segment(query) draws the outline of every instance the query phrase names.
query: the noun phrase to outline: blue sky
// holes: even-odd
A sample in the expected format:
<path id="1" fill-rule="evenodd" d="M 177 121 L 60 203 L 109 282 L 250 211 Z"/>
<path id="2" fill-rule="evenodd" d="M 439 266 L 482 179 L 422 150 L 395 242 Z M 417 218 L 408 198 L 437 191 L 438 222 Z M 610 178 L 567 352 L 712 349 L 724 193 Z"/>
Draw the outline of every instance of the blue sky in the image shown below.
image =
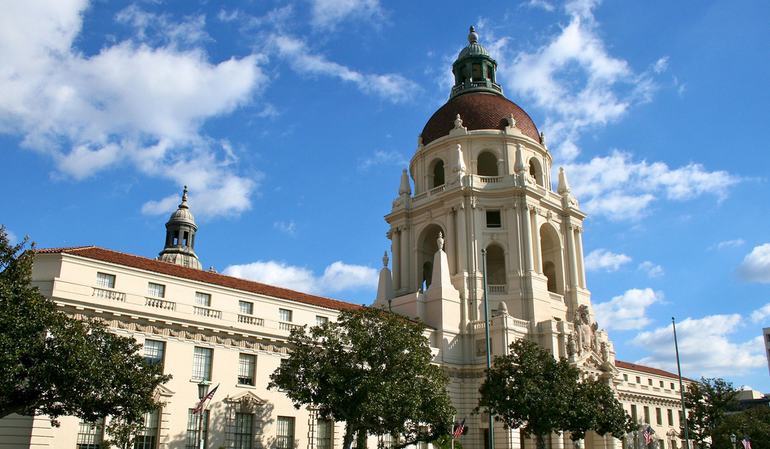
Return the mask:
<path id="1" fill-rule="evenodd" d="M 499 78 L 507 96 L 523 107 L 546 134 L 557 165 L 565 165 L 573 190 L 590 216 L 584 228 L 588 278 L 600 324 L 610 330 L 619 358 L 674 370 L 669 318 L 677 316 L 685 375 L 724 376 L 736 383 L 770 392 L 770 382 L 760 329 L 770 325 L 770 204 L 767 200 L 770 157 L 765 135 L 770 117 L 769 3 L 760 1 L 530 2 L 382 2 L 375 0 L 113 2 L 76 0 L 52 0 L 6 4 L 0 22 L 0 161 L 4 199 L 0 219 L 18 239 L 27 234 L 42 247 L 92 244 L 152 257 L 162 248 L 164 221 L 178 202 L 182 184 L 190 185 L 190 202 L 200 227 L 196 248 L 205 267 L 361 303 L 372 301 L 382 251 L 388 247 L 384 216 L 397 192 L 401 168 L 408 163 L 425 120 L 448 98 L 451 63 L 464 44 L 469 24 L 476 25 L 484 45 L 499 62 Z"/>

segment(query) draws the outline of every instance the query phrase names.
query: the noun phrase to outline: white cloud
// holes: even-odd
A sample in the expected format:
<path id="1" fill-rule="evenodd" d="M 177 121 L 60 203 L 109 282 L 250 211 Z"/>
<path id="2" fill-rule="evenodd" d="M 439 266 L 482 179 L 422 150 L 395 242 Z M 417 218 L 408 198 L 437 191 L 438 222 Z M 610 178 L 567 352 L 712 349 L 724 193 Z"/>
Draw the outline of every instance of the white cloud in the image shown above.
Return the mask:
<path id="1" fill-rule="evenodd" d="M 370 290 L 376 288 L 378 275 L 377 271 L 373 268 L 366 266 L 347 264 L 338 260 L 327 266 L 321 275 L 317 275 L 307 268 L 290 265 L 283 262 L 271 261 L 258 261 L 248 264 L 228 266 L 224 271 L 225 274 L 309 293 L 318 294 L 331 294 L 343 291 L 358 290 Z"/>
<path id="2" fill-rule="evenodd" d="M 668 67 L 668 59 L 670 59 L 666 56 L 667 57 L 662 57 L 657 60 L 653 66 L 652 69 L 657 75 L 666 71 Z"/>
<path id="3" fill-rule="evenodd" d="M 314 25 L 320 28 L 333 28 L 339 23 L 347 19 L 369 20 L 378 18 L 382 16 L 383 12 L 378 0 L 310 0 L 311 6 L 312 21 Z"/>
<path id="4" fill-rule="evenodd" d="M 15 245 L 19 242 L 18 238 L 15 233 L 14 233 L 7 228 L 5 228 L 6 235 L 9 243 L 11 245 Z"/>
<path id="5" fill-rule="evenodd" d="M 569 175 L 573 192 L 581 201 L 584 209 L 591 214 L 604 216 L 614 221 L 635 220 L 644 216 L 652 202 L 659 197 L 679 201 L 691 199 L 706 194 L 710 194 L 721 200 L 727 196 L 730 187 L 739 182 L 739 178 L 724 171 L 708 171 L 702 165 L 693 163 L 677 168 L 671 168 L 663 162 L 634 161 L 628 152 L 614 151 L 610 155 L 595 157 L 584 163 L 575 163 L 564 166 Z"/>
<path id="6" fill-rule="evenodd" d="M 747 254 L 738 268 L 738 273 L 742 279 L 753 282 L 770 283 L 770 242 L 754 247 L 748 255 Z"/>
<path id="7" fill-rule="evenodd" d="M 659 277 L 664 275 L 664 270 L 662 266 L 654 263 L 650 261 L 643 261 L 638 265 L 637 269 L 646 273 L 649 278 L 654 278 Z"/>
<path id="8" fill-rule="evenodd" d="M 623 265 L 631 261 L 631 257 L 623 254 L 614 253 L 605 249 L 597 249 L 590 252 L 585 258 L 585 265 L 587 270 L 592 271 L 598 271 L 602 270 L 610 272 L 616 271 Z"/>
<path id="9" fill-rule="evenodd" d="M 646 315 L 647 308 L 654 303 L 662 301 L 663 297 L 663 292 L 656 292 L 649 288 L 643 289 L 632 289 L 628 290 L 621 295 L 613 297 L 610 301 L 593 305 L 597 316 L 597 321 L 602 326 L 608 329 L 625 330 L 640 329 L 649 324 L 651 320 Z"/>
<path id="10" fill-rule="evenodd" d="M 522 5 L 531 8 L 539 8 L 549 12 L 556 10 L 553 4 L 545 0 L 529 0 L 525 3 Z"/>
<path id="11" fill-rule="evenodd" d="M 364 93 L 376 95 L 386 100 L 396 103 L 409 100 L 419 88 L 417 84 L 397 74 L 371 74 L 363 73 L 329 60 L 324 56 L 312 52 L 305 41 L 288 35 L 277 35 L 272 40 L 275 49 L 281 57 L 287 61 L 292 69 L 305 76 L 322 75 L 336 78 L 353 84 Z"/>
<path id="12" fill-rule="evenodd" d="M 770 302 L 760 308 L 753 311 L 750 317 L 753 323 L 759 323 L 763 321 L 768 317 L 770 317 Z"/>
<path id="13" fill-rule="evenodd" d="M 761 336 L 742 342 L 731 341 L 730 336 L 742 323 L 742 317 L 736 313 L 729 315 L 712 315 L 697 319 L 689 318 L 677 323 L 677 334 L 683 374 L 691 376 L 723 377 L 741 374 L 751 369 L 765 366 L 764 346 Z M 637 363 L 660 368 L 672 371 L 676 369 L 676 363 L 672 329 L 671 324 L 648 332 L 642 332 L 634 338 L 633 343 L 652 354 L 641 359 Z"/>
<path id="14" fill-rule="evenodd" d="M 745 240 L 738 238 L 740 239 L 733 239 L 719 242 L 716 244 L 708 248 L 713 249 L 719 250 L 739 247 L 745 244 Z"/>
<path id="15" fill-rule="evenodd" d="M 105 46 L 96 54 L 88 56 L 72 46 L 82 29 L 82 14 L 88 6 L 88 1 L 56 1 L 6 5 L 0 19 L 0 92 L 0 132 L 22 136 L 24 146 L 51 156 L 62 174 L 77 180 L 93 176 L 119 164 L 127 164 L 145 175 L 169 179 L 179 185 L 188 184 L 197 197 L 197 212 L 203 216 L 237 213 L 250 207 L 250 198 L 259 180 L 240 176 L 234 166 L 235 159 L 231 152 L 201 133 L 201 127 L 208 119 L 228 113 L 250 102 L 267 80 L 257 65 L 260 59 L 254 55 L 211 63 L 203 50 L 189 46 L 206 37 L 201 35 L 204 24 L 199 17 L 174 24 L 170 17 L 148 14 L 136 8 L 123 10 L 117 17 L 136 29 L 136 38 Z M 171 201 L 167 198 L 148 202 L 142 209 L 146 212 L 158 212 Z M 161 33 L 159 23 L 167 28 Z"/>
<path id="16" fill-rule="evenodd" d="M 289 222 L 283 221 L 277 221 L 273 223 L 273 227 L 281 232 L 286 234 L 292 236 L 296 235 L 296 224 L 293 220 L 287 221 Z"/>
<path id="17" fill-rule="evenodd" d="M 404 167 L 408 165 L 409 161 L 402 153 L 395 151 L 376 150 L 372 155 L 364 159 L 359 159 L 358 170 L 366 170 L 375 166 L 390 165 Z"/>

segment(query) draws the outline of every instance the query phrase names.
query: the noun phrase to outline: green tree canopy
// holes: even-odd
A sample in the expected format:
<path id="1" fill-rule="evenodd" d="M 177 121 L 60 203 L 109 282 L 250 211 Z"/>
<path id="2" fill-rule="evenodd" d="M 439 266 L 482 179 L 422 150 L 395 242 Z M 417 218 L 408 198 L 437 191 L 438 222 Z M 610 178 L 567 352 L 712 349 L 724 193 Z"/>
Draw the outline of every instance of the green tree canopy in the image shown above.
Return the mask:
<path id="1" fill-rule="evenodd" d="M 763 405 L 748 409 L 742 412 L 726 415 L 723 421 L 714 431 L 712 447 L 719 448 L 731 448 L 730 434 L 736 435 L 738 442 L 737 447 L 742 448 L 740 441 L 746 436 L 750 437 L 752 449 L 770 449 L 770 407 Z"/>
<path id="2" fill-rule="evenodd" d="M 688 413 L 688 431 L 690 439 L 701 448 L 710 448 L 714 440 L 716 429 L 723 424 L 727 412 L 736 410 L 736 399 L 737 392 L 731 383 L 721 378 L 703 378 L 698 382 L 691 382 L 685 393 L 685 403 Z"/>
<path id="3" fill-rule="evenodd" d="M 349 449 L 355 435 L 398 435 L 398 447 L 404 447 L 419 441 L 432 441 L 450 432 L 454 410 L 446 390 L 448 379 L 439 366 L 430 364 L 432 357 L 428 341 L 424 334 L 424 326 L 388 312 L 370 308 L 342 312 L 337 321 L 306 329 L 301 328 L 293 330 L 288 341 L 292 347 L 290 355 L 271 376 L 270 388 L 280 388 L 291 399 L 296 407 L 314 405 L 322 417 L 346 422 L 343 449 Z"/>
<path id="4" fill-rule="evenodd" d="M 509 353 L 495 358 L 487 379 L 481 386 L 479 408 L 486 408 L 508 427 L 521 428 L 525 435 L 535 437 L 539 448 L 545 448 L 545 437 L 553 432 L 569 431 L 573 440 L 582 439 L 587 431 L 592 430 L 602 435 L 609 433 L 621 438 L 628 429 L 630 420 L 608 385 L 599 380 L 580 380 L 580 371 L 565 359 L 556 360 L 550 353 L 531 341 L 521 339 L 511 344 Z"/>
<path id="5" fill-rule="evenodd" d="M 31 273 L 34 256 L 34 250 L 25 250 L 26 241 L 14 246 L 10 244 L 5 228 L 0 225 L 0 419 L 12 413 L 24 415 L 47 414 L 56 422 L 56 418 L 63 415 L 72 415 L 91 421 L 109 415 L 128 421 L 139 421 L 144 413 L 160 406 L 154 398 L 155 388 L 169 379 L 160 372 L 160 367 L 148 365 L 138 352 L 141 347 L 134 339 L 118 336 L 108 331 L 103 324 L 93 321 L 81 321 L 69 317 L 57 309 L 55 304 L 31 285 Z"/>

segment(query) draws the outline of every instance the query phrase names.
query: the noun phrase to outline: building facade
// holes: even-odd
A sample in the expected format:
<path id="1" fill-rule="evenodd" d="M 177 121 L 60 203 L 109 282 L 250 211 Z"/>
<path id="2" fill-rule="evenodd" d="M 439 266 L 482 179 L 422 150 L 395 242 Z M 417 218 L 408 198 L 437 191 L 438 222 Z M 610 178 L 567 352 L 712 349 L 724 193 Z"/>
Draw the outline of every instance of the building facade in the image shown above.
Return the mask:
<path id="1" fill-rule="evenodd" d="M 571 192 L 565 171 L 559 169 L 555 192 L 552 187 L 552 157 L 542 133 L 523 109 L 505 97 L 495 77 L 497 65 L 470 29 L 469 42 L 453 64 L 454 84 L 448 101 L 428 120 L 386 219 L 392 256 L 385 255 L 375 305 L 426 322 L 435 359 L 450 377 L 449 392 L 459 416 L 466 416 L 470 430 L 461 442 L 467 449 L 485 449 L 487 419 L 474 413 L 486 360 L 484 297 L 488 298 L 492 355 L 502 354 L 511 342 L 525 337 L 581 368 L 586 376 L 603 380 L 613 387 L 629 415 L 653 429 L 660 449 L 679 448 L 679 386 L 673 374 L 616 360 L 613 344 L 594 319 L 585 273 L 582 240 L 584 214 Z M 132 336 L 144 345 L 145 356 L 174 377 L 157 393 L 166 405 L 147 417 L 140 447 L 144 449 L 196 449 L 202 436 L 206 448 L 326 449 L 341 446 L 342 424 L 319 420 L 311 410 L 295 409 L 281 391 L 267 390 L 269 376 L 288 354 L 286 340 L 293 327 L 335 320 L 339 312 L 361 306 L 204 271 L 194 250 L 197 227 L 184 191 L 181 203 L 166 225 L 165 246 L 156 260 L 96 247 L 61 248 L 37 251 L 32 283 L 71 316 L 101 318 L 118 334 Z M 93 449 L 102 447 L 103 423 L 89 424 L 69 416 L 55 429 L 45 417 L 10 417 L 0 420 L 0 449 L 35 447 Z M 620 439 L 589 434 L 583 443 L 588 448 L 642 447 L 639 434 Z M 495 428 L 495 447 L 529 449 L 535 444 L 514 429 Z M 201 424 L 193 413 L 201 380 L 220 385 Z M 553 435 L 548 444 L 555 449 L 571 445 L 568 435 Z"/>

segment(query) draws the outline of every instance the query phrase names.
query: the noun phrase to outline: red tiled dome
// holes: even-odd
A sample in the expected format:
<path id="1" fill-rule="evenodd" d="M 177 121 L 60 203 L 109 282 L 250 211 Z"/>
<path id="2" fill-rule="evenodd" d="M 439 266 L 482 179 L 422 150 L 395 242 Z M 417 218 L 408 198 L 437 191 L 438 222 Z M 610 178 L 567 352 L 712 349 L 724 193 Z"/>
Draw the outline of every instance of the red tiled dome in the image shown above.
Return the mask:
<path id="1" fill-rule="evenodd" d="M 421 134 L 424 146 L 439 138 L 447 135 L 454 126 L 455 115 L 460 114 L 464 126 L 469 130 L 493 129 L 502 130 L 508 125 L 507 119 L 512 113 L 516 121 L 516 125 L 523 134 L 539 142 L 539 132 L 533 121 L 525 111 L 517 105 L 503 96 L 494 94 L 476 92 L 459 95 L 451 99 L 434 113 L 425 126 Z"/>

